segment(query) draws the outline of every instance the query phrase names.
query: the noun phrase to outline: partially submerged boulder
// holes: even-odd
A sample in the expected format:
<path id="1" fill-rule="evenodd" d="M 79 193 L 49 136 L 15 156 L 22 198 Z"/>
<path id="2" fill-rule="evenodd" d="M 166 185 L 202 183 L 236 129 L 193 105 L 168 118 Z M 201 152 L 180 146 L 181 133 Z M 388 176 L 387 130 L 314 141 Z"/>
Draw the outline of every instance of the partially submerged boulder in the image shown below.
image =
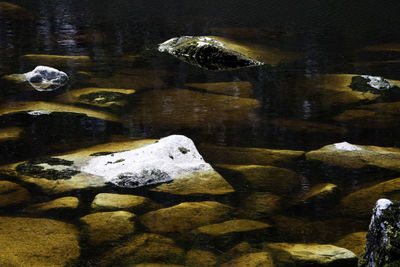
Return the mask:
<path id="1" fill-rule="evenodd" d="M 32 87 L 38 91 L 53 91 L 63 86 L 67 83 L 68 79 L 68 75 L 65 73 L 54 68 L 49 67 L 45 66 L 38 66 L 30 72 L 24 74 L 27 80 L 32 86 Z"/>
<path id="2" fill-rule="evenodd" d="M 158 50 L 161 52 L 166 52 L 190 64 L 209 70 L 221 70 L 234 69 L 244 67 L 256 66 L 263 65 L 263 63 L 248 57 L 237 51 L 231 49 L 221 42 L 212 37 L 204 36 L 183 36 L 181 37 L 176 37 L 168 40 L 160 44 Z"/>
<path id="3" fill-rule="evenodd" d="M 361 75 L 359 76 L 354 76 L 351 83 L 350 87 L 354 90 L 362 92 L 370 92 L 374 94 L 383 94 L 387 93 L 391 91 L 398 91 L 400 94 L 400 88 L 397 86 L 391 83 L 382 77 L 377 76 Z"/>
<path id="4" fill-rule="evenodd" d="M 364 255 L 363 254 L 359 261 L 358 266 L 363 267 L 386 266 L 400 266 L 400 205 L 387 199 L 379 199 L 376 203 L 371 220 L 367 236 L 367 242 Z"/>

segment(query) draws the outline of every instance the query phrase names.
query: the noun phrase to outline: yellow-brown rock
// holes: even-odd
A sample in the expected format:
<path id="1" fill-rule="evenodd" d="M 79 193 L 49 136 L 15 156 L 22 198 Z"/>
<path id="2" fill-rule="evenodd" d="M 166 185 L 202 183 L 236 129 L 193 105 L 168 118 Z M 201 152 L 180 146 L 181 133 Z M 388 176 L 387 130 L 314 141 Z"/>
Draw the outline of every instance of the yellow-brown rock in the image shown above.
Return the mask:
<path id="1" fill-rule="evenodd" d="M 273 260 L 273 256 L 268 252 L 254 252 L 256 253 L 252 253 L 246 254 L 240 257 L 228 262 L 221 265 L 221 267 L 240 267 L 244 266 L 249 267 L 274 267 L 275 265 Z"/>
<path id="2" fill-rule="evenodd" d="M 216 265 L 218 261 L 218 258 L 212 252 L 203 250 L 196 249 L 192 249 L 187 252 L 186 257 L 185 265 L 189 267 L 211 267 Z"/>
<path id="3" fill-rule="evenodd" d="M 51 211 L 65 211 L 77 209 L 79 204 L 79 199 L 75 197 L 63 197 L 48 202 L 40 203 L 28 206 L 28 207 L 24 209 L 24 212 L 30 213 L 37 214 L 43 213 Z"/>
<path id="4" fill-rule="evenodd" d="M 96 211 L 100 211 L 123 210 L 127 210 L 135 212 L 150 210 L 158 206 L 148 198 L 140 196 L 125 194 L 101 193 L 96 195 L 93 201 L 92 200 L 91 208 Z"/>
<path id="5" fill-rule="evenodd" d="M 41 54 L 27 54 L 23 55 L 21 59 L 30 63 L 38 65 L 46 65 L 46 66 L 62 68 L 69 67 L 85 67 L 89 66 L 93 63 L 89 57 L 85 55 L 75 56 L 59 55 Z"/>
<path id="6" fill-rule="evenodd" d="M 358 257 L 360 257 L 363 252 L 364 252 L 366 243 L 366 236 L 367 232 L 357 232 L 346 235 L 339 240 L 332 244 L 336 246 L 345 248 L 351 251 Z"/>
<path id="7" fill-rule="evenodd" d="M 281 199 L 277 196 L 269 193 L 261 192 L 255 192 L 244 198 L 240 205 L 239 214 L 244 217 L 252 219 L 257 219 L 269 217 L 274 214 L 278 212 L 281 208 Z"/>
<path id="8" fill-rule="evenodd" d="M 19 185 L 18 184 L 7 181 L 0 181 L 0 208 L 9 206 L 11 205 L 15 205 L 27 202 L 31 199 L 31 197 L 30 193 L 26 189 Z"/>
<path id="9" fill-rule="evenodd" d="M 202 226 L 198 228 L 194 231 L 196 234 L 200 234 L 212 236 L 219 236 L 227 234 L 256 231 L 257 230 L 265 230 L 271 227 L 269 224 L 257 221 L 252 220 L 240 219 L 234 219 L 236 220 L 231 220 L 223 222 L 224 223 L 205 225 L 207 226 Z"/>

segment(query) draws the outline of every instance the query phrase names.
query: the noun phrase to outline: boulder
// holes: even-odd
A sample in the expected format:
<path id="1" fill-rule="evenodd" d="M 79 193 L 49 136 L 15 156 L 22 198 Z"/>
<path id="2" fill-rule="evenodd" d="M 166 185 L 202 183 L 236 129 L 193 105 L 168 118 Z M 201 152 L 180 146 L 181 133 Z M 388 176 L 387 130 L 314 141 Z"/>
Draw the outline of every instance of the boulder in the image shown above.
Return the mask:
<path id="1" fill-rule="evenodd" d="M 71 266 L 75 264 L 80 256 L 79 237 L 78 232 L 73 225 L 59 221 L 47 219 L 20 217 L 0 217 L 0 266 L 31 266 L 35 267 L 48 266 Z"/>
<path id="2" fill-rule="evenodd" d="M 257 165 L 287 165 L 293 162 L 301 157 L 304 153 L 303 151 L 285 150 L 277 150 L 261 148 L 233 147 L 210 145 L 212 144 L 201 144 L 198 148 L 200 152 L 206 160 L 212 164 L 216 164 Z"/>
<path id="3" fill-rule="evenodd" d="M 400 178 L 397 178 L 375 184 L 375 185 L 363 188 L 349 194 L 342 199 L 336 209 L 338 213 L 347 216 L 363 218 L 369 218 L 376 201 L 381 198 L 391 197 L 398 198 L 398 192 L 400 189 Z"/>
<path id="4" fill-rule="evenodd" d="M 390 148 L 373 146 L 355 145 L 345 142 L 337 143 L 325 146 L 317 150 L 306 153 L 306 159 L 308 160 L 321 162 L 336 166 L 347 168 L 359 169 L 372 166 L 390 170 L 393 171 L 400 171 L 400 165 L 398 164 L 400 160 L 400 148 Z"/>
<path id="5" fill-rule="evenodd" d="M 101 257 L 100 257 L 98 266 L 136 266 L 136 264 L 145 263 L 179 264 L 184 263 L 185 254 L 183 250 L 177 246 L 173 240 L 157 234 L 147 233 L 136 235 L 108 251 Z"/>
<path id="6" fill-rule="evenodd" d="M 227 82 L 205 83 L 188 83 L 184 86 L 201 90 L 205 90 L 205 91 L 218 94 L 222 94 L 231 96 L 249 98 L 253 97 L 253 87 L 251 82 L 245 81 L 236 81 L 232 82 Z"/>
<path id="7" fill-rule="evenodd" d="M 297 266 L 347 266 L 352 267 L 356 265 L 358 258 L 354 253 L 346 249 L 327 244 L 301 244 L 279 243 L 271 243 L 266 245 L 266 247 L 272 250 L 274 255 L 278 262 L 285 263 L 293 263 Z"/>
<path id="8" fill-rule="evenodd" d="M 274 262 L 273 257 L 269 252 L 254 252 L 256 253 L 252 253 L 246 254 L 228 262 L 221 265 L 219 266 L 224 267 L 240 267 L 244 266 L 249 267 L 273 267 L 275 266 Z"/>
<path id="9" fill-rule="evenodd" d="M 332 244 L 336 246 L 345 248 L 351 251 L 358 257 L 360 257 L 364 250 L 366 243 L 366 232 L 357 232 L 346 235 L 334 243 Z"/>
<path id="10" fill-rule="evenodd" d="M 357 266 L 363 267 L 386 266 L 400 266 L 400 204 L 391 201 L 387 199 L 379 199 L 376 203 L 367 234 L 367 240 L 365 248 L 365 252 L 361 257 Z"/>
<path id="11" fill-rule="evenodd" d="M 123 211 L 117 211 L 113 212 L 103 212 L 93 213 L 80 218 L 80 220 L 85 226 L 85 231 L 88 237 L 89 244 L 94 245 L 100 245 L 109 242 L 116 241 L 129 234 L 133 233 L 135 229 L 134 224 L 135 215 L 129 212 Z"/>
<path id="12" fill-rule="evenodd" d="M 97 194 L 91 204 L 91 208 L 96 211 L 126 210 L 136 212 L 148 211 L 159 206 L 148 198 L 140 196 L 124 194 L 101 193 Z"/>
<path id="13" fill-rule="evenodd" d="M 234 125 L 248 124 L 257 121 L 257 117 L 255 111 L 260 105 L 258 100 L 251 98 L 237 97 L 219 94 L 209 94 L 205 92 L 183 89 L 164 89 L 162 90 L 150 90 L 137 95 L 136 103 L 129 112 L 133 115 L 128 117 L 127 123 L 136 123 L 157 129 L 189 129 L 196 128 L 206 130 L 217 128 L 222 126 L 227 127 Z"/>
<path id="14" fill-rule="evenodd" d="M 24 209 L 24 212 L 28 213 L 37 214 L 55 211 L 58 212 L 69 212 L 78 208 L 79 203 L 79 199 L 75 197 L 63 197 L 51 201 L 42 203 L 34 204 L 29 206 Z"/>
<path id="15" fill-rule="evenodd" d="M 0 181 L 0 208 L 6 207 L 9 206 L 16 205 L 30 201 L 31 197 L 30 193 L 24 188 L 21 186 L 15 183 L 7 181 Z"/>
<path id="16" fill-rule="evenodd" d="M 234 50 L 229 46 L 213 37 L 203 36 L 183 36 L 181 37 L 176 37 L 159 44 L 158 50 L 161 52 L 166 52 L 176 57 L 185 62 L 209 70 L 226 70 L 244 67 L 257 66 L 265 64 L 243 54 L 238 51 Z"/>
<path id="17" fill-rule="evenodd" d="M 220 261 L 223 262 L 228 262 L 243 255 L 255 252 L 259 252 L 259 249 L 253 248 L 250 243 L 246 242 L 240 242 L 232 247 L 228 250 L 222 254 L 220 256 Z"/>
<path id="18" fill-rule="evenodd" d="M 198 227 L 223 221 L 229 218 L 230 214 L 233 210 L 231 207 L 217 202 L 207 201 L 202 202 L 185 202 L 171 207 L 149 212 L 141 216 L 140 217 L 140 222 L 153 232 L 165 233 L 178 232 L 180 233 L 192 230 Z"/>
<path id="19" fill-rule="evenodd" d="M 245 218 L 256 219 L 268 218 L 280 211 L 282 207 L 281 198 L 275 195 L 269 193 L 261 192 L 256 192 L 251 194 L 242 200 L 238 213 Z"/>
<path id="20" fill-rule="evenodd" d="M 30 72 L 24 74 L 25 78 L 32 86 L 32 87 L 38 91 L 53 91 L 63 86 L 67 83 L 68 79 L 68 75 L 65 73 L 54 68 L 49 67 L 45 66 L 38 66 Z"/>
<path id="21" fill-rule="evenodd" d="M 185 265 L 189 267 L 209 267 L 216 266 L 218 259 L 212 252 L 203 250 L 196 249 L 192 249 L 187 252 L 186 257 Z"/>

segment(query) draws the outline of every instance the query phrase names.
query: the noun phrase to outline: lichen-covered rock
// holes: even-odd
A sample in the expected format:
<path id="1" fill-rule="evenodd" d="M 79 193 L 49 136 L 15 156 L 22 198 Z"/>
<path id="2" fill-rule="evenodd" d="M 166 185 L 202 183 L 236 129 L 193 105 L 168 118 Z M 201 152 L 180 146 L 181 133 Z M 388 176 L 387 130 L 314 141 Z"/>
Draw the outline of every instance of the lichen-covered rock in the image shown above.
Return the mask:
<path id="1" fill-rule="evenodd" d="M 102 212 L 90 214 L 80 218 L 80 222 L 84 223 L 89 244 L 94 245 L 100 245 L 107 242 L 115 241 L 129 234 L 133 233 L 135 229 L 134 224 L 135 215 L 129 212 L 123 211 L 117 211 L 113 212 Z"/>
<path id="2" fill-rule="evenodd" d="M 370 92 L 376 94 L 380 94 L 391 93 L 391 91 L 398 91 L 399 94 L 400 92 L 400 88 L 398 87 L 386 80 L 382 77 L 374 76 L 362 75 L 360 76 L 354 76 L 351 83 L 350 87 L 354 90 L 362 92 Z"/>
<path id="3" fill-rule="evenodd" d="M 367 234 L 367 241 L 364 254 L 361 257 L 358 265 L 361 267 L 390 266 L 400 266 L 400 205 L 387 199 L 379 199 L 376 203 Z"/>
<path id="4" fill-rule="evenodd" d="M 234 69 L 244 67 L 263 65 L 264 63 L 258 61 L 250 58 L 236 51 L 227 48 L 225 44 L 211 37 L 203 36 L 184 36 L 180 37 L 176 37 L 168 40 L 160 44 L 158 50 L 161 52 L 166 52 L 190 64 L 195 65 L 210 70 L 217 70 Z"/>
<path id="5" fill-rule="evenodd" d="M 24 212 L 28 213 L 37 214 L 54 211 L 61 212 L 69 212 L 78 208 L 79 203 L 79 199 L 75 197 L 63 197 L 51 201 L 42 203 L 34 204 L 29 206 L 24 209 Z"/>
<path id="6" fill-rule="evenodd" d="M 240 267 L 244 266 L 249 267 L 275 267 L 273 257 L 270 252 L 254 252 L 256 253 L 252 253 L 246 254 L 228 262 L 221 265 L 221 267 Z"/>
<path id="7" fill-rule="evenodd" d="M 0 208 L 9 206 L 11 205 L 15 205 L 27 202 L 31 199 L 31 197 L 30 193 L 26 189 L 19 185 L 18 184 L 7 181 L 0 181 Z"/>
<path id="8" fill-rule="evenodd" d="M 175 206 L 154 211 L 145 214 L 140 217 L 140 222 L 146 226 L 150 231 L 155 232 L 167 233 L 174 232 L 184 232 L 206 225 L 220 222 L 229 218 L 229 214 L 232 212 L 232 208 L 226 205 L 217 202 L 207 201 L 202 202 L 185 202 Z"/>
<path id="9" fill-rule="evenodd" d="M 127 210 L 135 212 L 148 211 L 157 206 L 157 204 L 152 202 L 149 198 L 134 195 L 105 193 L 97 194 L 91 204 L 91 208 L 96 211 L 100 211 L 123 210 Z"/>
<path id="10" fill-rule="evenodd" d="M 218 258 L 212 252 L 203 250 L 196 249 L 192 249 L 187 252 L 186 257 L 185 265 L 189 267 L 211 267 L 216 265 L 218 261 Z"/>
<path id="11" fill-rule="evenodd" d="M 80 256 L 79 237 L 78 232 L 74 226 L 63 222 L 54 220 L 37 218 L 15 217 L 0 217 L 0 266 L 30 266 L 34 267 L 51 266 L 73 266 Z"/>
<path id="12" fill-rule="evenodd" d="M 108 251 L 99 259 L 99 264 L 96 266 L 136 266 L 136 264 L 145 263 L 179 264 L 184 263 L 185 254 L 183 249 L 179 248 L 172 239 L 159 235 L 149 233 L 151 234 L 142 234 L 136 235 Z"/>
<path id="13" fill-rule="evenodd" d="M 68 75 L 65 73 L 54 68 L 49 67 L 45 66 L 38 66 L 30 72 L 24 74 L 28 82 L 38 91 L 53 91 L 63 86 L 67 83 L 68 79 Z"/>

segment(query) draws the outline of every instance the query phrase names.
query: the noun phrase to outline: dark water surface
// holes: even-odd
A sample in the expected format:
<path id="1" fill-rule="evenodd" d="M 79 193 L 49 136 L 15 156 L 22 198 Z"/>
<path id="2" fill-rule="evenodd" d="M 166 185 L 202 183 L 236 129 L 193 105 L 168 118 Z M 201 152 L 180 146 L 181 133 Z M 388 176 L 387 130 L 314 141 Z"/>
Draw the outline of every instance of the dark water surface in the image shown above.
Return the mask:
<path id="1" fill-rule="evenodd" d="M 83 0 L 77 1 L 47 0 L 27 1 L 11 1 L 27 10 L 15 16 L 0 12 L 0 76 L 31 71 L 38 65 L 48 65 L 66 72 L 70 78 L 69 84 L 53 92 L 39 92 L 4 79 L 0 79 L 0 102 L 2 111 L 12 108 L 18 103 L 37 101 L 66 104 L 111 114 L 121 120 L 123 124 L 106 122 L 101 119 L 86 120 L 79 117 L 65 117 L 60 113 L 50 117 L 33 117 L 19 114 L 1 115 L 0 128 L 15 127 L 21 128 L 23 133 L 17 141 L 0 142 L 0 162 L 5 164 L 66 152 L 112 141 L 146 138 L 159 138 L 173 134 L 183 134 L 191 138 L 195 144 L 208 144 L 230 147 L 246 147 L 311 151 L 333 143 L 346 141 L 353 144 L 392 147 L 400 147 L 399 105 L 386 112 L 384 106 L 378 109 L 379 117 L 354 120 L 337 118 L 347 110 L 359 109 L 364 104 L 377 104 L 400 101 L 396 99 L 373 100 L 333 90 L 352 80 L 336 74 L 359 74 L 378 75 L 393 80 L 400 80 L 400 4 L 396 1 L 197 1 L 116 0 L 112 1 Z M 294 201 L 313 186 L 322 183 L 335 183 L 344 195 L 387 178 L 395 178 L 399 174 L 374 168 L 365 172 L 351 169 L 341 170 L 329 165 L 317 166 L 303 158 L 286 167 L 304 176 L 302 187 L 298 192 L 279 192 L 284 208 L 259 220 L 280 225 L 280 237 L 277 241 L 334 243 L 346 234 L 367 230 L 369 217 L 351 219 L 336 214 L 333 203 L 291 208 L 289 202 Z M 208 71 L 187 64 L 175 58 L 157 51 L 157 44 L 174 37 L 184 35 L 215 35 L 252 45 L 267 53 L 271 52 L 277 64 L 227 71 Z M 88 87 L 98 87 L 136 90 L 122 108 L 105 108 L 72 101 L 69 92 Z M 145 190 L 132 190 L 106 189 L 113 192 L 147 195 L 162 205 L 171 206 L 184 201 L 215 200 L 238 207 L 247 196 L 265 191 L 247 187 L 228 179 L 237 191 L 233 197 L 180 197 L 168 195 L 152 195 Z M 88 265 L 108 247 L 98 250 L 82 242 L 80 264 Z M 30 54 L 40 54 L 90 57 L 57 61 L 53 59 L 25 57 Z M 55 217 L 76 224 L 79 218 L 88 212 L 87 204 L 81 204 L 82 209 L 72 215 Z M 200 84 L 226 82 L 229 93 L 206 88 Z M 82 202 L 91 201 L 98 191 L 73 192 Z M 202 246 L 218 255 L 236 244 L 231 244 L 222 249 L 218 245 L 211 243 Z M 172 235 L 187 251 L 197 241 Z M 24 215 L 20 206 L 2 210 L 2 215 Z M 32 201 L 51 200 L 53 196 L 40 195 Z M 224 177 L 231 175 L 225 169 L 216 167 Z M 231 105 L 238 105 L 238 110 L 226 108 Z M 257 107 L 252 107 L 251 101 L 259 101 Z M 240 99 L 230 103 L 232 95 Z M 33 192 L 38 189 L 25 185 Z M 326 223 L 314 224 L 318 221 L 330 221 Z M 0 177 L 12 181 L 12 177 Z M 310 227 L 302 229 L 307 222 Z"/>

